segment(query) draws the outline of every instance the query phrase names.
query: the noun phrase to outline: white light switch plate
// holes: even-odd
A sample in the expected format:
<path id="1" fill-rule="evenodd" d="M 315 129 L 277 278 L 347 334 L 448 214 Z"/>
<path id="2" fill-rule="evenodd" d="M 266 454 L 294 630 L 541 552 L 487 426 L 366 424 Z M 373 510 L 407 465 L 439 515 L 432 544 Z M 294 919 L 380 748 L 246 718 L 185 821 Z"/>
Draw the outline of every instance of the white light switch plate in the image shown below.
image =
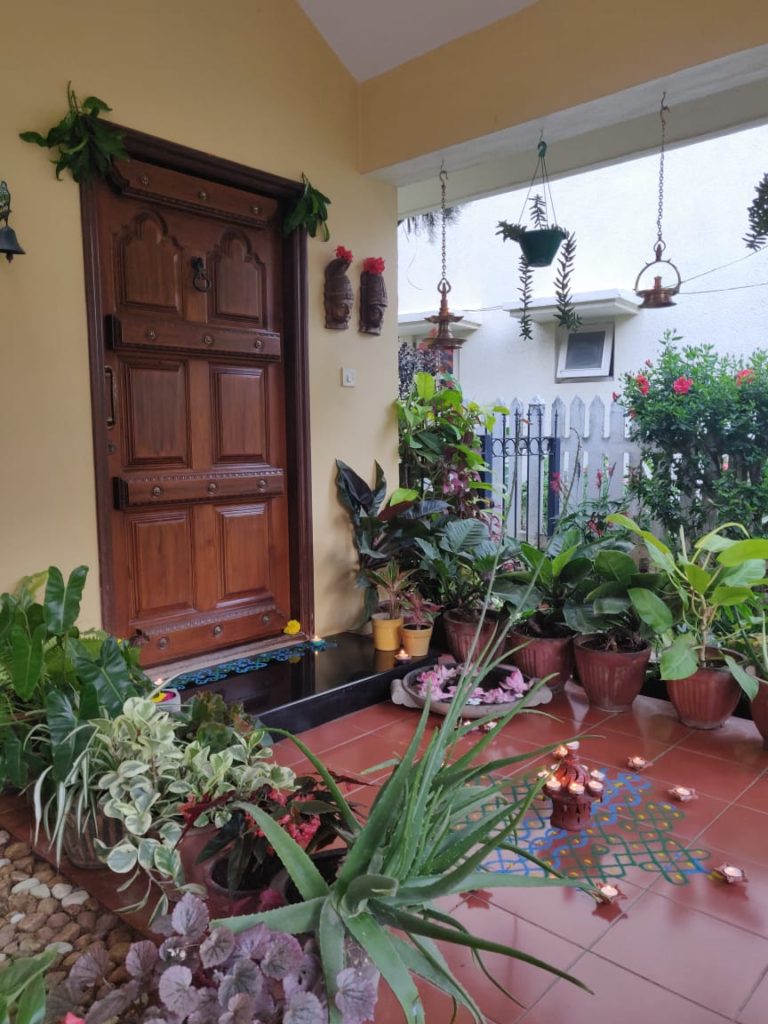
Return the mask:
<path id="1" fill-rule="evenodd" d="M 342 387 L 356 387 L 356 370 L 353 368 L 342 368 L 341 373 L 341 383 Z"/>

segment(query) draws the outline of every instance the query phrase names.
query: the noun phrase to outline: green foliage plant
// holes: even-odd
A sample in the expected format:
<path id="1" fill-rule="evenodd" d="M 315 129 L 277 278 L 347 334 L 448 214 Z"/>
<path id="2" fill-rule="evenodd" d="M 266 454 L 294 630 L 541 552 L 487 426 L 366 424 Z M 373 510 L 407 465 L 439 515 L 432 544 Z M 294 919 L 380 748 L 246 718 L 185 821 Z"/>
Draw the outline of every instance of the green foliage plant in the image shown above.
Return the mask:
<path id="1" fill-rule="evenodd" d="M 284 220 L 283 232 L 286 236 L 299 228 L 305 228 L 310 237 L 315 237 L 319 232 L 322 240 L 327 242 L 331 236 L 327 224 L 328 213 L 326 208 L 331 204 L 331 200 L 318 190 L 313 187 L 306 175 L 302 173 L 303 191 L 296 203 Z"/>
<path id="2" fill-rule="evenodd" d="M 499 810 L 490 815 L 474 813 L 503 790 L 494 773 L 508 770 L 530 754 L 484 762 L 483 753 L 525 703 L 525 699 L 500 721 L 482 720 L 488 731 L 469 746 L 469 736 L 477 723 L 461 725 L 461 712 L 468 695 L 500 659 L 494 658 L 504 635 L 490 649 L 471 659 L 462 672 L 456 696 L 441 726 L 428 735 L 430 708 L 427 702 L 409 747 L 379 791 L 366 822 L 361 825 L 325 766 L 297 737 L 290 738 L 313 765 L 332 795 L 349 832 L 348 848 L 335 880 L 326 881 L 302 848 L 259 808 L 245 804 L 284 864 L 300 894 L 301 902 L 281 908 L 213 923 L 241 934 L 262 923 L 269 928 L 294 934 L 315 933 L 329 996 L 330 1024 L 338 1024 L 336 977 L 344 962 L 345 942 L 356 940 L 394 992 L 408 1021 L 423 1024 L 424 1014 L 413 974 L 434 984 L 468 1009 L 476 1022 L 484 1019 L 472 995 L 458 982 L 436 943 L 441 940 L 469 949 L 487 975 L 480 954 L 490 952 L 517 958 L 580 984 L 564 972 L 514 947 L 475 936 L 437 907 L 435 901 L 478 887 L 585 886 L 576 880 L 562 878 L 515 845 L 515 831 L 544 782 L 538 779 L 523 797 L 502 798 Z M 543 870 L 540 876 L 487 872 L 480 868 L 491 852 L 502 847 L 533 860 Z"/>
<path id="3" fill-rule="evenodd" d="M 95 177 L 107 177 L 115 159 L 129 159 L 123 143 L 123 133 L 116 127 L 100 119 L 100 113 L 112 111 L 105 102 L 94 96 L 89 96 L 80 102 L 69 82 L 67 86 L 68 111 L 62 120 L 44 135 L 34 131 L 20 132 L 20 139 L 44 148 L 57 149 L 59 153 L 54 161 L 57 180 L 64 170 L 69 170 L 75 182 L 83 182 Z"/>
<path id="4" fill-rule="evenodd" d="M 45 975 L 59 955 L 56 950 L 47 950 L 35 956 L 14 958 L 0 966 L 0 1024 L 41 1024 L 46 1018 L 46 994 Z"/>
<path id="5" fill-rule="evenodd" d="M 763 177 L 755 189 L 755 195 L 748 209 L 748 232 L 744 239 L 748 248 L 754 251 L 760 251 L 768 242 L 768 172 Z"/>
<path id="6" fill-rule="evenodd" d="M 733 615 L 748 608 L 754 600 L 756 589 L 766 586 L 765 561 L 768 556 L 768 539 L 752 538 L 744 527 L 735 523 L 723 524 L 691 544 L 681 530 L 679 550 L 676 554 L 654 535 L 626 517 L 619 515 L 609 518 L 644 540 L 649 556 L 670 594 L 666 599 L 649 589 L 629 587 L 628 594 L 641 620 L 652 629 L 661 650 L 660 662 L 661 678 L 666 681 L 687 678 L 712 661 L 713 647 L 728 642 L 734 635 Z M 725 535 L 733 531 L 741 535 L 739 541 Z"/>
<path id="7" fill-rule="evenodd" d="M 479 434 L 491 432 L 497 416 L 509 411 L 502 406 L 486 407 L 465 399 L 458 381 L 450 375 L 420 372 L 415 375 L 410 395 L 395 401 L 398 422 L 401 483 L 405 487 L 414 489 L 422 499 L 433 498 L 446 501 L 457 516 L 474 516 L 485 507 L 490 486 L 481 477 L 488 469 L 480 450 Z"/>
<path id="8" fill-rule="evenodd" d="M 403 609 L 413 570 L 402 571 L 395 560 L 390 560 L 381 569 L 369 568 L 364 570 L 367 581 L 376 588 L 380 599 L 380 608 L 390 619 L 397 619 L 402 617 Z"/>
<path id="9" fill-rule="evenodd" d="M 625 375 L 620 401 L 630 419 L 630 435 L 641 447 L 641 466 L 630 479 L 627 491 L 640 501 L 642 512 L 665 529 L 669 537 L 675 538 L 682 526 L 691 535 L 704 533 L 723 520 L 740 522 L 753 534 L 760 533 L 768 514 L 768 451 L 764 442 L 768 432 L 768 352 L 759 349 L 747 358 L 718 354 L 712 345 L 676 346 L 681 337 L 666 331 L 656 360 L 647 360 L 641 371 Z"/>
<path id="10" fill-rule="evenodd" d="M 81 631 L 77 624 L 88 568 L 81 566 L 73 570 L 66 581 L 58 567 L 23 579 L 14 593 L 0 594 L 0 783 L 22 788 L 50 768 L 50 782 L 61 783 L 87 741 L 87 729 L 77 729 L 96 717 L 118 715 L 127 697 L 150 692 L 153 686 L 138 665 L 138 651 L 102 631 Z M 38 601 L 38 592 L 44 588 L 43 599 Z"/>
<path id="11" fill-rule="evenodd" d="M 433 528 L 433 522 L 438 521 L 448 508 L 447 502 L 420 500 L 416 489 L 397 488 L 387 501 L 386 497 L 387 483 L 381 466 L 375 462 L 375 481 L 372 487 L 344 462 L 336 459 L 336 485 L 339 501 L 349 515 L 358 562 L 355 584 L 364 590 L 363 623 L 369 619 L 379 603 L 378 588 L 368 573 L 381 571 L 392 560 L 405 569 L 413 568 L 417 561 L 416 538 L 429 536 Z"/>

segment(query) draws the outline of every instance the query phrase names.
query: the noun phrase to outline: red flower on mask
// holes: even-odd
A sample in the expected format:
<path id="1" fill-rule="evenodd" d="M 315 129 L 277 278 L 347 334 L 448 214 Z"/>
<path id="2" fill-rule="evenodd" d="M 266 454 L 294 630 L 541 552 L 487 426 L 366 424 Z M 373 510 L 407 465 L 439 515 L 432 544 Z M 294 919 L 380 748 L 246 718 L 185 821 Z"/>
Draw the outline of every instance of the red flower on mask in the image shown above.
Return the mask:
<path id="1" fill-rule="evenodd" d="M 369 257 L 364 260 L 363 266 L 363 270 L 369 273 L 376 274 L 382 274 L 385 269 L 385 260 L 381 257 Z"/>
<path id="2" fill-rule="evenodd" d="M 347 262 L 351 263 L 353 258 L 353 254 L 351 250 L 348 249 L 341 245 L 340 245 L 335 249 L 335 254 L 336 258 Z"/>

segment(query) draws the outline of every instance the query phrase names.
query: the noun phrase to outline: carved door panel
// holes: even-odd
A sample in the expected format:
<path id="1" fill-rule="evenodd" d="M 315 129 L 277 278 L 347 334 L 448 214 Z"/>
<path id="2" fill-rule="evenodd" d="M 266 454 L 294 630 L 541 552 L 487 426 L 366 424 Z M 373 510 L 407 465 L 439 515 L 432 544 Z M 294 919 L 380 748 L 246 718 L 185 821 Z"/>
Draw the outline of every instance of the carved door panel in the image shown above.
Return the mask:
<path id="1" fill-rule="evenodd" d="M 144 639 L 142 661 L 152 664 L 280 633 L 290 613 L 290 562 L 286 473 L 286 433 L 282 338 L 281 242 L 273 200 L 134 161 L 126 165 L 122 193 L 98 185 L 96 211 L 100 253 L 100 299 L 106 322 L 104 355 L 107 447 L 113 506 L 110 513 L 113 632 Z"/>

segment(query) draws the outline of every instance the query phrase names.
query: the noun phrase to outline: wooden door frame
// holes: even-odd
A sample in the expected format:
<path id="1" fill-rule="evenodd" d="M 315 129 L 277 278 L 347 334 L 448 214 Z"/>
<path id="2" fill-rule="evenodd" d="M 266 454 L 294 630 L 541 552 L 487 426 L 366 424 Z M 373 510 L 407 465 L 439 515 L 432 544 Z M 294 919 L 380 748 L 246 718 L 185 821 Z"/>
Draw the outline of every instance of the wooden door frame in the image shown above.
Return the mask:
<path id="1" fill-rule="evenodd" d="M 306 231 L 301 228 L 283 240 L 283 310 L 284 360 L 289 531 L 291 614 L 298 615 L 304 634 L 314 635 L 314 577 L 311 487 Z M 115 583 L 112 573 L 112 536 L 110 513 L 114 501 L 110 479 L 104 429 L 108 411 L 104 383 L 105 314 L 101 304 L 100 255 L 94 187 L 86 182 L 80 185 L 91 387 L 93 438 L 102 622 L 105 629 L 111 629 L 115 621 Z M 283 214 L 301 196 L 302 184 L 121 126 L 129 157 L 276 199 Z"/>

